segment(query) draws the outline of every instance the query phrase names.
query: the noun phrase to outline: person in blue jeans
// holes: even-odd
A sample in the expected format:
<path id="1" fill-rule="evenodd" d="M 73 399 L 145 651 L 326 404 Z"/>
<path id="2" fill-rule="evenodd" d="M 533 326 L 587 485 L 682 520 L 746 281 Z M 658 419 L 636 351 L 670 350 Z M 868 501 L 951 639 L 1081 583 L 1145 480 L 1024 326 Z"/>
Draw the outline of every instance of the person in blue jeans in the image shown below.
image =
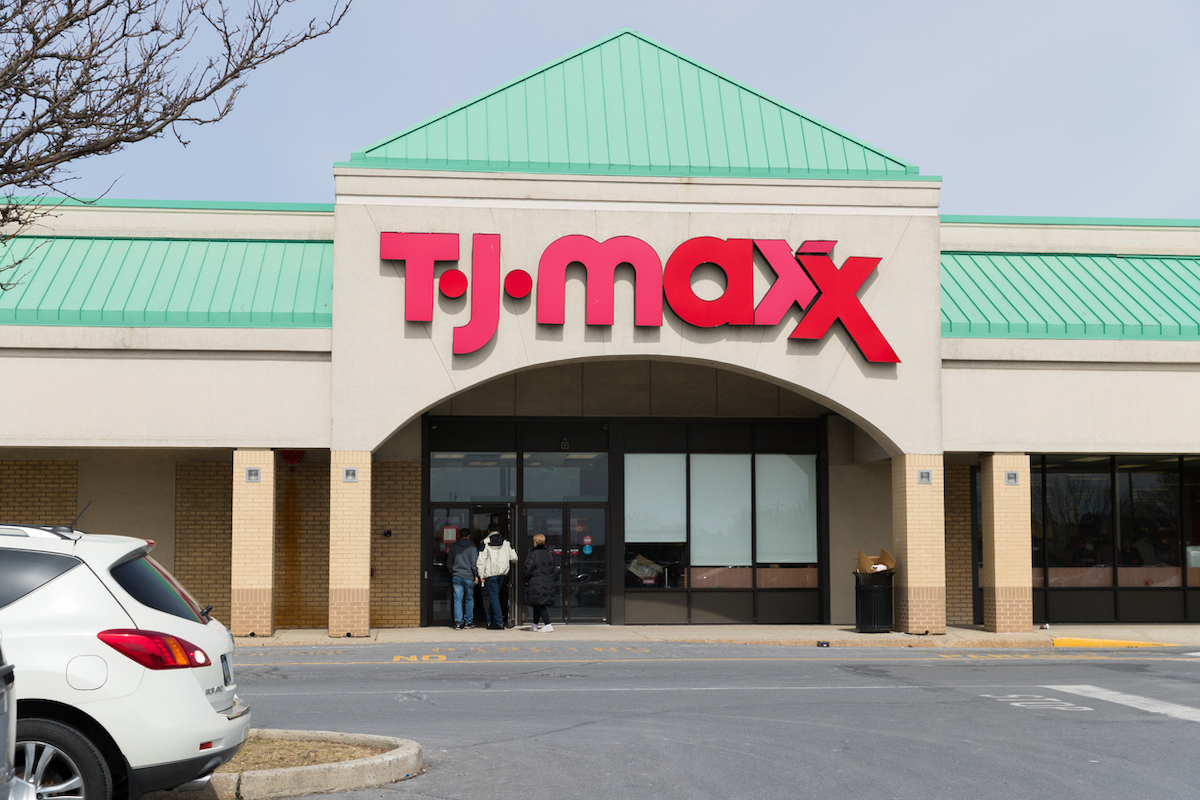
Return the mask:
<path id="1" fill-rule="evenodd" d="M 498 530 L 497 526 L 492 526 L 477 559 L 477 571 L 487 590 L 484 598 L 487 620 L 487 629 L 492 630 L 502 630 L 504 619 L 501 601 L 501 587 L 513 564 L 517 562 L 517 556 L 511 545 Z"/>
<path id="2" fill-rule="evenodd" d="M 447 563 L 452 577 L 454 628 L 458 630 L 474 628 L 474 586 L 481 583 L 476 565 L 479 554 L 479 550 L 473 542 L 468 529 L 462 529 L 460 536 L 450 548 L 447 558 Z"/>

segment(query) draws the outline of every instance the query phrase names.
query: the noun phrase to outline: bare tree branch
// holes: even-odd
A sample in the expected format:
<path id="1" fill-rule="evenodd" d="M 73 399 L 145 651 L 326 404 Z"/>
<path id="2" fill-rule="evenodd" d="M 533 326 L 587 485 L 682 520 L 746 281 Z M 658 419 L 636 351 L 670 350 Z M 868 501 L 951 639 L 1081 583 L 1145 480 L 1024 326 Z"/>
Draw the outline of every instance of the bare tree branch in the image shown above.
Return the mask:
<path id="1" fill-rule="evenodd" d="M 232 12 L 227 0 L 0 0 L 0 203 L 0 248 L 54 208 L 52 197 L 67 195 L 62 186 L 71 180 L 70 165 L 80 159 L 114 153 L 131 144 L 170 132 L 184 145 L 181 127 L 216 123 L 230 114 L 249 73 L 301 44 L 328 34 L 344 19 L 353 0 L 324 0 L 329 15 L 310 18 L 292 30 L 275 30 L 302 0 L 239 0 L 240 16 Z M 17 265 L 0 254 L 0 291 L 12 287 L 4 279 Z"/>

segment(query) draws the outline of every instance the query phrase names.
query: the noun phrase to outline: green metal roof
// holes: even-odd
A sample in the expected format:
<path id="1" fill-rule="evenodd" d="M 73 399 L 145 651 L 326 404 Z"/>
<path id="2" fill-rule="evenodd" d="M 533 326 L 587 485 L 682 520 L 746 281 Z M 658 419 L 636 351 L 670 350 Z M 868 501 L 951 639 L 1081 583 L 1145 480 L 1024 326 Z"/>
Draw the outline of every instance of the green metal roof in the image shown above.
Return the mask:
<path id="1" fill-rule="evenodd" d="M 951 338 L 1119 339 L 1130 340 L 1200 340 L 1200 257 L 1158 257 L 1146 256 L 943 252 L 941 256 L 942 335 Z"/>
<path id="2" fill-rule="evenodd" d="M 719 176 L 723 177 L 921 179 L 918 168 L 739 84 L 632 31 L 624 30 L 432 119 L 353 154 L 345 166 L 411 169 L 570 174 Z"/>
<path id="3" fill-rule="evenodd" d="M 41 325 L 163 327 L 327 328 L 332 326 L 333 242 L 55 237 L 22 237 L 12 240 L 3 254 L 3 265 L 24 259 L 15 270 L 3 274 L 5 281 L 17 280 L 16 287 L 0 293 L 0 324 Z"/>

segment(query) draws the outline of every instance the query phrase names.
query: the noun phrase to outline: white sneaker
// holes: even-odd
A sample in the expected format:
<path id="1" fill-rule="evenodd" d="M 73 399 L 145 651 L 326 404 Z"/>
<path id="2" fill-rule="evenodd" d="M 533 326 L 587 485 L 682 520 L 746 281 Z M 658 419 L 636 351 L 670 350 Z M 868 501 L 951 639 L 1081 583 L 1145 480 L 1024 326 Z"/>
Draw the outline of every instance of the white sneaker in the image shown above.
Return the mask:
<path id="1" fill-rule="evenodd" d="M 552 632 L 554 629 L 552 624 L 547 624 L 539 628 L 539 632 Z"/>
<path id="2" fill-rule="evenodd" d="M 536 632 L 539 630 L 539 626 L 536 624 L 531 624 L 527 629 L 527 630 L 532 632 Z"/>

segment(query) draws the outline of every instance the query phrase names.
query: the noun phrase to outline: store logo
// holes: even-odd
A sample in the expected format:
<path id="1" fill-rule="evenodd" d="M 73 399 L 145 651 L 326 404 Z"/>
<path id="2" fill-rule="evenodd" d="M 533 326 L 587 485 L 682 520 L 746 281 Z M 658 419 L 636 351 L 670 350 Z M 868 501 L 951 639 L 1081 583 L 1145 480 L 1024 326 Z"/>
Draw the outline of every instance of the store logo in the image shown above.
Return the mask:
<path id="1" fill-rule="evenodd" d="M 548 245 L 538 262 L 536 322 L 545 325 L 564 325 L 566 268 L 578 262 L 586 269 L 586 325 L 612 326 L 614 319 L 615 270 L 622 263 L 635 269 L 634 325 L 656 327 L 663 323 L 663 299 L 682 320 L 699 328 L 726 325 L 776 326 L 795 303 L 805 312 L 789 339 L 821 340 L 839 320 L 868 362 L 900 363 L 896 355 L 857 297 L 858 291 L 882 259 L 870 257 L 848 257 L 838 269 L 831 257 L 836 241 L 806 241 L 793 252 L 785 240 L 692 238 L 675 248 L 664 268 L 656 251 L 643 240 L 625 235 L 599 242 L 584 235 L 568 235 Z M 501 288 L 499 234 L 476 234 L 472 236 L 471 281 L 459 268 L 446 269 L 437 279 L 437 291 L 450 298 L 462 297 L 471 288 L 471 318 L 453 332 L 453 354 L 475 353 L 493 339 L 498 326 Z M 406 271 L 405 320 L 412 322 L 431 322 L 433 317 L 435 264 L 460 260 L 459 234 L 382 232 L 380 240 L 380 259 L 404 262 Z M 727 284 L 722 296 L 708 301 L 696 295 L 691 286 L 691 274 L 702 264 L 713 264 L 724 272 Z M 756 307 L 753 296 L 753 251 L 758 250 L 777 277 Z M 533 289 L 533 277 L 517 268 L 503 277 L 503 292 L 516 299 L 527 297 Z"/>

